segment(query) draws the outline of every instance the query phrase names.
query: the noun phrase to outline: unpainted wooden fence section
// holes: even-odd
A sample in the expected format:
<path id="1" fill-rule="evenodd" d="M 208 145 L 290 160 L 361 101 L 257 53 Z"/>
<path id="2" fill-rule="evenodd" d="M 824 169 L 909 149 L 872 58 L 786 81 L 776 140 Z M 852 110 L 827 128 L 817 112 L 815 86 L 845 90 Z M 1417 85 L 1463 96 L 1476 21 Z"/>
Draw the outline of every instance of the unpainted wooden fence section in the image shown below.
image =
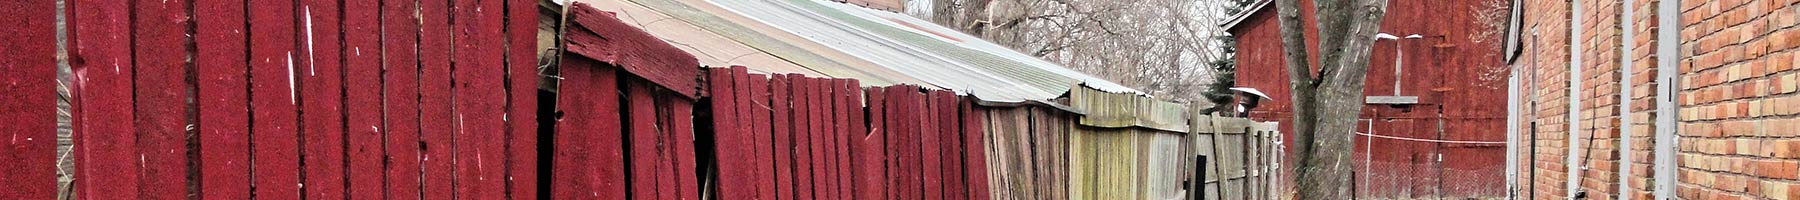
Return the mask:
<path id="1" fill-rule="evenodd" d="M 1197 199 L 1283 199 L 1287 194 L 1289 185 L 1283 183 L 1285 176 L 1291 176 L 1289 167 L 1282 166 L 1285 147 L 1280 143 L 1282 137 L 1273 123 L 1260 123 L 1241 118 L 1234 118 L 1200 115 L 1190 119 L 1193 129 L 1184 141 L 1189 141 L 1192 145 L 1182 145 L 1194 149 L 1191 154 L 1183 154 L 1183 161 L 1192 163 L 1196 159 L 1204 159 L 1205 164 L 1188 172 L 1204 174 L 1204 180 L 1198 180 L 1193 183 L 1188 183 L 1192 191 L 1201 191 Z"/>

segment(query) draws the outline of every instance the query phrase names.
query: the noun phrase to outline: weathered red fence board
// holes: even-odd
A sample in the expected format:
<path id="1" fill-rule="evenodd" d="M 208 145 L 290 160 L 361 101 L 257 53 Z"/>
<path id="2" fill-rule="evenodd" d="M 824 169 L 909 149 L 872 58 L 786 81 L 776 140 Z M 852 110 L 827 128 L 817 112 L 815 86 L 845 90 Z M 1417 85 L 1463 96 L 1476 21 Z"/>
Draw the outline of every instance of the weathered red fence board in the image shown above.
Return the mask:
<path id="1" fill-rule="evenodd" d="M 538 176 L 539 165 L 538 154 L 539 145 L 538 100 L 539 72 L 537 66 L 538 0 L 507 0 L 505 4 L 505 29 L 507 50 L 505 55 L 508 95 L 506 112 L 508 129 L 507 158 L 507 173 L 506 178 L 509 196 L 514 199 L 539 199 Z"/>
<path id="2" fill-rule="evenodd" d="M 837 152 L 838 135 L 842 132 L 844 124 L 836 122 L 842 114 L 838 110 L 839 105 L 836 97 L 840 91 L 836 79 L 822 78 L 817 80 L 817 91 L 822 91 L 817 96 L 819 110 L 823 131 L 818 132 L 818 137 L 822 141 L 814 143 L 820 147 L 820 155 L 823 161 L 821 165 L 815 165 L 825 178 L 817 179 L 819 185 L 826 189 L 819 194 L 820 198 L 837 198 L 840 188 L 837 184 L 837 180 L 840 176 L 837 165 L 840 165 Z"/>
<path id="3" fill-rule="evenodd" d="M 17 161 L 0 167 L 0 188 L 9 188 L 5 191 L 0 191 L 0 199 L 53 199 L 56 195 L 55 179 L 56 175 L 56 111 L 45 106 L 56 104 L 57 98 L 52 94 L 56 92 L 56 44 L 44 41 L 55 41 L 56 1 L 12 1 L 0 3 L 0 13 L 11 15 L 0 21 L 0 37 L 0 46 L 10 47 L 5 54 L 0 54 L 0 74 L 9 74 L 0 78 L 0 82 L 8 83 L 0 87 L 0 111 L 0 120 L 9 123 L 0 127 L 0 133 L 13 140 L 0 146 L 0 160 Z"/>
<path id="4" fill-rule="evenodd" d="M 456 191 L 453 187 L 452 162 L 453 146 L 451 142 L 454 126 L 451 97 L 451 35 L 449 1 L 429 2 L 420 1 L 418 10 L 421 20 L 418 45 L 420 54 L 418 79 L 419 105 L 419 133 L 421 192 L 422 199 L 445 199 L 452 198 Z"/>
<path id="5" fill-rule="evenodd" d="M 297 56 L 305 59 L 296 59 L 297 67 L 305 71 L 294 74 L 300 77 L 302 124 L 300 128 L 303 139 L 303 163 L 304 197 L 310 199 L 344 199 L 346 193 L 344 137 L 342 78 L 340 71 L 340 25 L 338 1 L 316 0 L 302 0 L 300 4 L 300 24 Z"/>
<path id="6" fill-rule="evenodd" d="M 792 112 L 790 81 L 789 75 L 774 75 L 770 80 L 770 91 L 772 132 L 773 141 L 772 146 L 774 159 L 773 163 L 774 175 L 775 199 L 786 200 L 795 198 L 794 179 L 795 171 L 792 166 L 794 162 L 793 149 L 794 144 Z"/>
<path id="7" fill-rule="evenodd" d="M 910 191 L 905 182 L 906 178 L 904 157 L 905 135 L 907 123 L 898 119 L 910 117 L 902 114 L 908 107 L 902 103 L 906 100 L 901 91 L 905 91 L 905 86 L 892 86 L 884 89 L 884 98 L 886 102 L 884 110 L 886 127 L 890 129 L 884 133 L 885 147 L 886 182 L 889 187 L 884 195 L 889 199 L 906 199 L 903 195 L 906 191 Z"/>
<path id="8" fill-rule="evenodd" d="M 721 158 L 745 158 L 746 153 L 741 151 L 754 143 L 740 136 L 739 119 L 736 95 L 714 95 L 711 104 L 713 116 L 716 155 Z M 733 199 L 745 199 L 754 197 L 754 186 L 750 185 L 747 162 L 742 159 L 719 159 L 719 197 Z M 709 70 L 710 92 L 714 94 L 736 94 L 736 74 L 729 70 Z"/>
<path id="9" fill-rule="evenodd" d="M 366 48 L 373 52 L 380 49 L 381 54 L 380 65 L 350 65 L 348 72 L 352 81 L 360 84 L 378 80 L 381 84 L 378 92 L 366 87 L 346 87 L 352 98 L 350 113 L 378 112 L 379 118 L 360 118 L 353 114 L 351 131 L 360 132 L 364 125 L 353 125 L 357 123 L 366 123 L 370 133 L 379 135 L 385 143 L 381 147 L 385 152 L 386 167 L 382 180 L 385 187 L 384 196 L 389 199 L 420 199 L 421 173 L 421 111 L 421 85 L 420 48 L 427 45 L 419 42 L 419 37 L 427 32 L 392 32 L 382 31 L 379 38 L 380 48 Z M 419 9 L 413 2 L 398 0 L 382 0 L 381 5 L 381 30 L 422 30 L 412 11 Z M 355 48 L 352 52 L 361 52 L 365 42 L 357 28 L 352 28 L 346 39 Z M 376 95 L 380 110 L 369 107 L 360 107 L 354 103 L 370 101 L 362 95 Z M 360 24 L 361 17 L 351 17 L 349 24 Z M 382 69 L 398 72 L 416 72 L 412 73 L 379 73 Z M 364 0 L 359 0 L 349 5 L 361 5 Z M 353 160 L 353 169 L 360 169 Z M 349 12 L 358 16 L 361 12 Z"/>
<path id="10" fill-rule="evenodd" d="M 630 80 L 624 85 L 626 102 L 624 111 L 626 128 L 626 144 L 628 155 L 630 187 L 634 199 L 654 199 L 658 193 L 656 179 L 657 161 L 662 160 L 658 153 L 657 146 L 656 113 L 652 92 L 652 87 L 636 80 Z"/>
<path id="11" fill-rule="evenodd" d="M 943 188 L 944 199 L 966 199 L 963 177 L 962 152 L 962 137 L 961 137 L 958 99 L 954 93 L 946 91 L 932 92 L 937 98 L 934 104 L 938 113 L 934 114 L 937 121 L 940 146 L 941 177 Z"/>
<path id="12" fill-rule="evenodd" d="M 73 117 L 76 121 L 77 160 L 86 165 L 77 165 L 77 176 L 88 178 L 78 179 L 79 196 L 102 196 L 135 197 L 138 190 L 140 164 L 136 152 L 132 103 L 131 83 L 134 67 L 132 60 L 128 1 L 80 1 L 71 3 L 74 18 L 68 23 L 73 24 L 74 35 L 70 33 L 72 54 L 81 56 L 85 61 L 73 63 L 74 80 L 80 82 L 81 100 L 74 102 L 79 110 Z"/>
<path id="13" fill-rule="evenodd" d="M 296 199 L 301 197 L 301 192 L 297 121 L 297 97 L 295 77 L 296 71 L 294 52 L 297 46 L 294 37 L 295 28 L 294 1 L 252 0 L 249 9 L 250 29 L 251 82 L 252 126 L 252 162 L 255 188 L 254 195 L 259 198 L 282 199 Z M 284 33 L 280 34 L 259 34 L 255 33 Z"/>
<path id="14" fill-rule="evenodd" d="M 195 67 L 198 86 L 196 104 L 199 113 L 197 125 L 199 132 L 200 197 L 204 199 L 250 199 L 251 181 L 250 177 L 249 112 L 247 85 L 248 60 L 246 56 L 245 7 L 244 0 L 195 0 L 194 5 L 196 25 L 195 36 L 196 43 Z"/>
<path id="15" fill-rule="evenodd" d="M 855 189 L 853 199 L 886 199 L 885 193 L 887 188 L 886 157 L 884 141 L 885 133 L 887 131 L 885 113 L 885 93 L 883 88 L 876 87 L 861 90 L 867 95 L 866 102 L 867 120 L 866 132 L 852 133 L 856 136 L 853 143 L 856 155 L 854 163 Z"/>
<path id="16" fill-rule="evenodd" d="M 837 188 L 837 199 L 851 199 L 853 188 L 851 181 L 851 164 L 849 141 L 854 126 L 863 126 L 859 124 L 852 124 L 850 118 L 854 115 L 858 115 L 862 113 L 851 111 L 854 109 L 858 110 L 862 107 L 860 103 L 854 102 L 850 99 L 852 95 L 856 95 L 860 93 L 848 79 L 834 79 L 832 87 L 834 92 L 835 117 L 836 131 L 832 134 L 834 139 L 832 145 L 836 159 L 834 172 L 838 175 L 834 184 Z"/>
<path id="17" fill-rule="evenodd" d="M 620 110 L 616 70 L 583 58 L 564 58 L 561 70 L 563 79 L 556 107 L 561 114 L 558 119 L 553 147 L 552 176 L 559 178 L 551 181 L 551 198 L 613 199 L 626 199 L 626 189 L 623 147 Z"/>
<path id="18" fill-rule="evenodd" d="M 138 148 L 136 154 L 140 160 L 142 169 L 139 189 L 135 198 L 148 199 L 168 199 L 185 198 L 185 188 L 161 186 L 186 185 L 186 139 L 188 87 L 185 80 L 187 51 L 168 51 L 168 47 L 186 47 L 185 35 L 190 27 L 183 18 L 188 17 L 186 1 L 138 2 L 134 4 L 132 32 L 136 45 L 132 46 L 136 74 L 132 82 L 134 116 Z"/>
<path id="19" fill-rule="evenodd" d="M 670 123 L 672 117 L 672 113 L 668 106 L 669 97 L 665 94 L 666 90 L 657 89 L 654 99 L 656 108 L 654 113 L 656 118 L 655 127 L 657 129 L 655 133 L 656 146 L 657 160 L 653 161 L 656 163 L 656 177 L 657 192 L 659 199 L 679 199 L 677 180 L 675 175 L 676 167 L 673 146 L 672 132 L 673 124 Z M 638 84 L 650 84 L 647 82 L 638 82 Z"/>
<path id="20" fill-rule="evenodd" d="M 983 124 L 986 117 L 984 111 L 975 109 L 973 101 L 964 101 L 960 104 L 962 131 L 965 150 L 964 156 L 965 171 L 968 199 L 977 200 L 985 200 L 990 199 L 987 164 L 985 152 L 984 129 Z"/>
<path id="21" fill-rule="evenodd" d="M 938 91 L 926 92 L 923 104 L 927 104 L 926 109 L 922 109 L 924 117 L 920 117 L 922 128 L 920 132 L 920 149 L 923 173 L 924 199 L 943 199 L 944 192 L 943 179 L 943 163 L 941 159 L 942 147 L 940 138 L 942 134 L 938 122 L 940 122 L 943 96 Z"/>
<path id="22" fill-rule="evenodd" d="M 751 113 L 747 115 L 749 124 L 755 144 L 751 147 L 754 154 L 753 163 L 756 179 L 756 199 L 776 199 L 776 195 L 774 155 L 774 140 L 771 116 L 773 103 L 770 99 L 770 80 L 760 75 L 754 75 L 750 81 L 749 96 L 747 96 L 752 104 L 750 107 Z"/>
<path id="23" fill-rule="evenodd" d="M 901 194 L 896 199 L 923 199 L 922 173 L 919 169 L 922 165 L 919 158 L 920 132 L 920 127 L 924 118 L 922 114 L 925 105 L 921 104 L 922 100 L 919 95 L 917 86 L 901 86 L 898 91 L 894 91 L 899 104 L 896 108 L 897 113 L 890 116 L 898 116 L 896 120 L 889 123 L 901 125 L 897 143 L 889 145 L 898 149 L 898 157 L 899 163 L 894 167 L 899 169 L 900 173 L 896 178 L 900 179 L 898 186 L 902 190 L 893 192 Z"/>
<path id="24" fill-rule="evenodd" d="M 505 125 L 503 119 L 505 94 L 504 89 L 504 51 L 502 38 L 503 16 L 504 7 L 501 1 L 455 0 L 451 7 L 453 58 L 454 84 L 451 89 L 455 96 L 454 101 L 455 129 L 452 139 L 455 151 L 454 160 L 456 196 L 460 198 L 493 199 L 504 199 L 504 163 Z"/>
<path id="25" fill-rule="evenodd" d="M 348 195 L 349 199 L 381 199 L 385 197 L 384 188 L 388 188 L 384 181 L 391 171 L 384 170 L 384 142 L 389 141 L 382 133 L 392 130 L 383 128 L 383 90 L 386 86 L 380 71 L 383 67 L 382 21 L 380 2 L 376 0 L 345 0 L 343 4 L 343 22 L 344 90 L 345 133 L 347 157 Z M 415 44 L 409 40 L 403 47 L 399 44 L 386 54 L 395 55 L 396 62 L 403 58 L 410 66 L 414 55 L 411 47 Z M 407 156 L 395 156 L 394 163 L 407 162 L 411 168 L 394 167 L 400 169 L 416 169 L 416 160 L 404 160 L 400 158 L 416 158 L 416 148 L 408 148 Z M 406 74 L 411 78 L 413 73 L 398 73 L 403 72 L 416 72 L 416 66 L 396 67 L 396 74 Z M 395 92 L 394 96 L 407 96 L 416 98 L 415 88 L 409 88 L 406 93 Z M 416 144 L 416 130 L 404 133 Z M 409 106 L 408 113 L 416 117 L 416 106 Z M 415 25 L 412 29 L 392 29 L 394 30 L 417 30 Z M 407 32 L 409 37 L 416 32 Z M 405 130 L 415 130 L 413 126 Z M 402 112 L 395 108 L 396 113 Z"/>
<path id="26" fill-rule="evenodd" d="M 793 115 L 793 148 L 794 161 L 792 166 L 795 177 L 793 184 L 795 188 L 795 199 L 814 199 L 814 193 L 813 171 L 811 167 L 814 163 L 812 153 L 812 133 L 815 129 L 811 118 L 812 102 L 810 97 L 814 91 L 810 86 L 812 82 L 804 76 L 795 74 L 789 77 L 792 84 L 792 97 Z"/>
<path id="27" fill-rule="evenodd" d="M 694 133 L 693 103 L 684 97 L 678 98 L 667 95 L 662 95 L 664 100 L 660 102 L 669 110 L 671 119 L 663 127 L 670 127 L 675 158 L 675 176 L 679 194 L 677 198 L 687 200 L 698 199 L 701 192 L 699 188 L 699 180 L 694 169 L 699 169 L 695 160 Z"/>
<path id="28" fill-rule="evenodd" d="M 859 150 L 858 146 L 867 136 L 869 127 L 867 123 L 867 106 L 864 102 L 864 95 L 863 90 L 860 86 L 860 81 L 853 79 L 848 79 L 845 85 L 846 91 L 852 91 L 846 95 L 847 105 L 852 105 L 847 112 L 850 113 L 850 129 L 847 135 L 844 143 L 847 154 L 847 170 L 848 176 L 844 184 L 846 188 L 845 199 L 856 199 L 858 188 L 860 188 L 858 181 L 863 176 L 871 176 L 871 174 L 857 173 L 859 168 L 868 163 L 858 161 L 869 155 L 881 155 L 879 154 L 863 154 Z"/>

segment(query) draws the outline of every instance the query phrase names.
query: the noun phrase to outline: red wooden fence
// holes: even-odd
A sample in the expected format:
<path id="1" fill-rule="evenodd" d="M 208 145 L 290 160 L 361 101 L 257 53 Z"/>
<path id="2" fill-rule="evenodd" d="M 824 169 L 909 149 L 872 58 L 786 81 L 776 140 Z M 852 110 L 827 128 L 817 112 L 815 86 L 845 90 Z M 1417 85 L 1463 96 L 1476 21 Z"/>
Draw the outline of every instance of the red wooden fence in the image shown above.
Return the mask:
<path id="1" fill-rule="evenodd" d="M 88 198 L 186 198 L 229 199 L 266 198 L 361 199 L 537 198 L 537 139 L 536 0 L 491 1 L 319 0 L 286 1 L 254 0 L 69 1 L 67 17 L 73 82 L 77 196 Z M 56 1 L 20 1 L 0 7 L 29 17 L 5 19 L 6 42 L 33 49 L 16 55 L 35 60 L 6 60 L 9 74 L 15 66 L 33 73 L 52 72 L 54 65 L 40 62 L 53 56 L 24 53 L 54 52 L 52 37 Z M 51 93 L 7 90 L 5 96 L 54 97 Z M 4 105 L 42 107 L 46 102 L 21 99 Z M 39 197 L 42 187 L 22 187 L 21 197 Z M 44 74 L 7 77 L 33 80 L 32 84 L 48 83 Z M 38 166 L 33 158 L 32 169 L 9 174 L 31 175 Z M 41 85 L 18 85 L 41 90 L 52 89 Z M 33 38 L 11 33 L 30 30 Z M 10 131 L 48 134 L 52 131 Z"/>
<path id="2" fill-rule="evenodd" d="M 604 13 L 577 3 L 571 14 L 556 90 L 540 102 L 535 46 L 537 26 L 535 0 L 430 2 L 397 0 L 291 1 L 249 0 L 165 1 L 73 1 L 69 8 L 77 193 L 81 198 L 330 199 L 624 199 L 987 199 L 987 174 L 981 145 L 983 112 L 969 99 L 951 92 L 906 85 L 864 88 L 855 80 L 749 73 L 745 67 L 703 68 L 689 55 Z M 0 117 L 13 125 L 0 127 L 12 140 L 0 149 L 0 158 L 17 164 L 0 165 L 0 199 L 54 199 L 54 42 L 54 1 L 0 3 L 0 9 L 24 16 L 0 20 L 0 44 L 17 48 L 1 56 Z M 538 112 L 548 114 L 541 127 Z"/>

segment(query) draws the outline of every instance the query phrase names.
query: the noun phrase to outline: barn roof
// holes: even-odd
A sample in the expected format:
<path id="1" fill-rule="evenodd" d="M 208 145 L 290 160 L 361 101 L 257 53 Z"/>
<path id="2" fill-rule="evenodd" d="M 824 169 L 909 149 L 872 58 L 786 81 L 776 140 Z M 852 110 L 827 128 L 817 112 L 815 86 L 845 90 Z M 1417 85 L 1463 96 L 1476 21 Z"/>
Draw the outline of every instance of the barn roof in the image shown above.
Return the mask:
<path id="1" fill-rule="evenodd" d="M 912 84 L 951 90 L 976 97 L 984 101 L 1012 103 L 1039 102 L 1060 97 L 1081 84 L 1103 91 L 1117 93 L 1142 94 L 1136 90 L 1015 51 L 979 38 L 902 14 L 819 0 L 780 0 L 758 1 L 726 0 L 631 0 L 629 1 L 584 1 L 614 12 L 634 12 L 639 27 L 694 53 L 698 58 L 715 53 L 713 61 L 703 58 L 701 64 L 719 67 L 730 65 L 745 65 L 755 70 L 778 73 L 797 73 L 859 79 L 871 85 L 896 84 Z"/>
<path id="2" fill-rule="evenodd" d="M 1220 25 L 1227 30 L 1232 30 L 1242 22 L 1259 13 L 1273 1 L 1267 0 L 1260 0 L 1248 6 L 1247 8 Z"/>

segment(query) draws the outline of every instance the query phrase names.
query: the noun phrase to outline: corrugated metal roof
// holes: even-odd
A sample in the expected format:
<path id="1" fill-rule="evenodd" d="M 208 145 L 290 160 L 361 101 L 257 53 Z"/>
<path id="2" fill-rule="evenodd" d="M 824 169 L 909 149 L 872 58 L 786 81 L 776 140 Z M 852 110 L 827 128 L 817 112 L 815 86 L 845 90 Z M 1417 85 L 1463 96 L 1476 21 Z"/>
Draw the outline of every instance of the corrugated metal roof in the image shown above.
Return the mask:
<path id="1" fill-rule="evenodd" d="M 900 14 L 817 0 L 755 1 L 727 0 L 709 0 L 709 2 L 746 17 L 840 51 L 850 52 L 854 56 L 944 88 L 970 94 L 987 101 L 1019 102 L 1057 98 L 1076 85 L 1086 83 L 1104 91 L 1139 94 L 1135 90 L 1020 53 L 953 30 Z"/>
<path id="2" fill-rule="evenodd" d="M 672 0 L 634 0 L 631 2 L 672 18 L 663 22 L 645 22 L 650 24 L 659 23 L 684 23 L 701 28 L 703 33 L 685 33 L 689 34 L 706 34 L 727 38 L 762 52 L 830 77 L 859 79 L 864 86 L 881 86 L 897 84 L 908 84 L 935 87 L 929 83 L 883 68 L 860 68 L 848 66 L 875 65 L 870 62 L 852 57 L 844 52 L 832 50 L 819 44 L 801 41 L 799 37 L 730 13 L 716 6 L 695 0 L 683 0 L 679 2 Z M 764 71 L 779 71 L 768 66 L 745 63 L 726 63 L 744 65 L 749 68 Z M 702 48 L 730 48 L 715 45 L 697 44 L 688 44 Z M 647 31 L 655 33 L 663 30 L 646 28 Z M 617 1 L 615 0 L 599 0 L 598 2 Z"/>
<path id="3" fill-rule="evenodd" d="M 715 34 L 681 20 L 675 20 L 667 15 L 630 2 L 618 1 L 592 1 L 587 3 L 595 8 L 617 13 L 619 19 L 695 56 L 699 60 L 701 65 L 720 67 L 735 65 L 755 66 L 748 69 L 754 72 L 769 74 L 801 74 L 814 77 L 828 76 L 740 43 L 734 40 Z"/>
<path id="4" fill-rule="evenodd" d="M 1084 84 L 1102 91 L 1117 93 L 1142 94 L 1136 90 L 1021 53 L 979 38 L 902 14 L 819 0 L 629 0 L 635 3 L 670 17 L 749 47 L 828 76 L 863 79 L 866 86 L 883 83 L 907 83 L 952 90 L 972 95 L 984 101 L 1010 103 L 1039 102 L 1060 97 L 1078 84 Z"/>

